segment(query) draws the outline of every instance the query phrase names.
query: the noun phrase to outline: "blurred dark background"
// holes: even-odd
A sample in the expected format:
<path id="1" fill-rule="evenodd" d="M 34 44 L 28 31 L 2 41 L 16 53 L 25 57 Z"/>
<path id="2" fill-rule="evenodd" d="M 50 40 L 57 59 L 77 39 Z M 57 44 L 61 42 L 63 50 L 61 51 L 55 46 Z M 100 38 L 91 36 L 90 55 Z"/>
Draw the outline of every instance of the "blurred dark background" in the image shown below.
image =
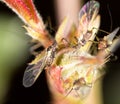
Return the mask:
<path id="1" fill-rule="evenodd" d="M 42 72 L 42 73 L 36 82 L 33 86 L 29 88 L 25 88 L 22 84 L 22 80 L 24 71 L 27 66 L 27 63 L 31 61 L 33 57 L 34 56 L 30 55 L 29 48 L 30 46 L 28 45 L 27 44 L 25 52 L 21 51 L 22 55 L 25 53 L 27 55 L 21 58 L 25 60 L 26 61 L 22 61 L 21 64 L 14 67 L 13 66 L 14 70 L 11 76 L 13 77 L 9 80 L 9 86 L 7 89 L 7 94 L 5 94 L 4 99 L 5 99 L 3 103 L 4 104 L 26 104 L 24 103 L 31 104 L 49 104 L 51 100 L 50 99 L 50 92 L 49 92 L 45 76 L 45 72 Z M 117 60 L 111 61 L 107 64 L 107 68 L 106 73 L 103 79 L 102 92 L 103 90 L 103 100 L 104 104 L 120 104 L 120 56 L 119 51 L 120 53 L 120 48 L 115 52 L 115 56 L 117 57 Z M 101 27 L 99 27 L 103 30 L 110 32 L 115 29 L 116 27 L 120 26 L 120 13 L 119 0 L 99 0 L 101 6 L 100 10 L 101 18 Z M 48 21 L 48 17 L 50 17 L 53 29 L 54 27 L 56 28 L 55 10 L 53 0 L 35 0 L 34 2 L 39 12 L 43 18 L 44 21 Z M 11 17 L 17 18 L 16 14 L 15 14 L 6 6 L 2 3 L 0 3 L 0 15 L 1 17 L 4 13 L 5 15 L 7 14 L 8 19 Z M 5 26 L 5 30 L 2 28 L 4 28 L 3 26 L 0 30 L 1 31 L 7 31 L 7 29 Z M 26 36 L 27 40 L 28 41 L 29 41 L 29 37 Z M 5 74 L 7 74 L 10 72 L 8 71 L 7 70 Z M 11 58 L 11 61 L 13 62 L 14 58 Z M 8 31 L 8 32 L 13 34 L 12 31 Z M 111 13 L 111 17 L 110 17 L 109 10 Z M 111 23 L 112 25 L 112 30 L 111 29 Z M 17 32 L 14 34 L 18 35 Z M 25 33 L 26 32 L 23 32 L 23 36 Z M 20 19 L 18 19 L 16 20 L 20 21 Z M 118 34 L 120 35 L 120 31 Z M 112 18 L 112 22 L 111 19 L 109 19 Z M 22 25 L 20 25 L 21 28 Z M 20 49 L 18 50 L 23 50 L 21 49 Z M 22 23 L 21 23 L 20 24 L 24 24 Z M 6 65 L 7 67 L 7 62 Z"/>

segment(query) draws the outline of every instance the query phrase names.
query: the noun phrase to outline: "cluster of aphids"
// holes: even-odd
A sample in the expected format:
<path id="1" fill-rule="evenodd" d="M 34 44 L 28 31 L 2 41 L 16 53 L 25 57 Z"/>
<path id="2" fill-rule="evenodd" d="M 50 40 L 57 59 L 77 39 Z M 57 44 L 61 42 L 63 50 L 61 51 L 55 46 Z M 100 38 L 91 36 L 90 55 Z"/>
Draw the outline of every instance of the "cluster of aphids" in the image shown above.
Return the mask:
<path id="1" fill-rule="evenodd" d="M 83 90 L 87 87 L 92 86 L 94 83 L 96 79 L 96 74 L 95 70 L 97 70 L 104 64 L 109 60 L 109 56 L 118 48 L 120 39 L 118 38 L 114 39 L 116 35 L 119 30 L 119 28 L 117 28 L 112 32 L 100 39 L 97 38 L 97 32 L 102 30 L 99 30 L 100 22 L 100 15 L 98 14 L 100 5 L 99 6 L 99 2 L 92 0 L 88 2 L 82 7 L 82 8 L 79 13 L 79 25 L 74 34 L 73 39 L 69 38 L 70 36 L 67 38 L 59 37 L 61 38 L 61 42 L 65 42 L 68 44 L 64 47 L 60 48 L 60 40 L 57 40 L 57 38 L 55 38 L 55 42 L 49 47 L 43 51 L 38 55 L 37 56 L 34 61 L 31 62 L 26 69 L 24 74 L 23 81 L 23 86 L 28 87 L 32 86 L 45 67 L 50 66 L 54 63 L 56 62 L 55 66 L 54 64 L 54 68 L 56 71 L 59 66 L 62 70 L 60 75 L 56 76 L 59 77 L 59 81 L 63 83 L 63 85 L 58 87 L 63 87 L 64 90 L 66 94 L 70 93 L 74 90 L 78 90 L 80 93 L 78 94 L 83 94 L 84 92 Z M 92 50 L 91 48 L 94 43 L 97 45 L 97 52 L 94 56 L 90 53 Z M 58 59 L 60 55 L 64 58 L 60 60 L 58 65 L 57 60 Z M 64 23 L 60 25 L 60 29 L 64 27 L 63 24 L 64 24 L 66 20 L 62 22 Z M 51 70 L 51 72 L 51 78 L 53 75 Z M 69 71 L 67 73 L 67 67 Z M 54 81 L 57 78 L 53 78 Z M 90 76 L 92 80 L 89 79 Z M 67 74 L 65 76 L 64 72 L 65 73 Z M 74 42 L 75 39 L 75 44 Z"/>

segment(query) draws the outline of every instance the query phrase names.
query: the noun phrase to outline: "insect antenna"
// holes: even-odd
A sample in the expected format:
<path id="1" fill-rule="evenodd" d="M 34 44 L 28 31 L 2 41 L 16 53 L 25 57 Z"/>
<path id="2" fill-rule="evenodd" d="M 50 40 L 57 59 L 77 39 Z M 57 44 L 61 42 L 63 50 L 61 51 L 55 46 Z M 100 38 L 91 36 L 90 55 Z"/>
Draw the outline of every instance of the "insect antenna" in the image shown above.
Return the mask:
<path id="1" fill-rule="evenodd" d="M 35 56 L 39 54 L 42 49 L 43 51 L 43 48 L 40 42 L 37 42 L 39 43 L 35 43 L 31 48 L 30 46 L 30 53 Z"/>
<path id="2" fill-rule="evenodd" d="M 65 96 L 65 98 L 70 94 L 73 89 L 73 87 L 72 87 Z"/>
<path id="3" fill-rule="evenodd" d="M 56 31 L 53 27 L 52 24 L 50 17 L 49 15 L 47 18 L 48 21 L 46 21 L 47 29 L 48 31 L 49 29 L 49 31 L 52 35 L 57 32 Z"/>
<path id="4" fill-rule="evenodd" d="M 113 21 L 112 17 L 111 12 L 108 4 L 107 6 L 108 11 L 110 18 L 110 33 L 112 30 Z"/>
<path id="5" fill-rule="evenodd" d="M 93 27 L 93 29 L 97 29 L 95 30 L 108 34 L 106 35 L 110 34 L 110 32 L 104 31 L 104 30 Z"/>

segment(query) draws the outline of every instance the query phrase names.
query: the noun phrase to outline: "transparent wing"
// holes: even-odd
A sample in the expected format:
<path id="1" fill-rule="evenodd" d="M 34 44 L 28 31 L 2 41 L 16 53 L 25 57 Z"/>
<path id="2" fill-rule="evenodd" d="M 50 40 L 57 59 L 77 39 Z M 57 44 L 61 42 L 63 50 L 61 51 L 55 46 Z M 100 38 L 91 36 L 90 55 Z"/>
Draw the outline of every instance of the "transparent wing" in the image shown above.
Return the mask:
<path id="1" fill-rule="evenodd" d="M 32 86 L 38 77 L 46 66 L 46 65 L 50 65 L 52 63 L 55 56 L 56 49 L 57 43 L 55 43 L 57 42 L 53 43 L 53 45 L 47 48 L 48 49 L 44 51 L 35 58 L 35 60 L 33 60 L 33 63 L 32 61 L 26 69 L 24 73 L 23 80 L 23 84 L 25 87 L 29 87 Z"/>
<path id="2" fill-rule="evenodd" d="M 112 42 L 118 31 L 119 31 L 120 27 L 118 27 L 106 37 L 106 41 L 107 40 L 111 42 Z"/>
<path id="3" fill-rule="evenodd" d="M 99 2 L 92 0 L 88 2 L 82 7 L 82 8 L 79 13 L 79 18 L 81 21 L 81 17 L 82 19 L 84 15 L 86 20 L 88 23 L 92 20 L 93 16 L 95 18 L 97 15 L 98 14 L 100 5 Z"/>
<path id="4" fill-rule="evenodd" d="M 29 87 L 33 85 L 36 80 L 43 70 L 45 66 L 45 62 L 44 64 L 43 60 L 41 60 L 36 64 L 35 65 L 33 64 L 28 66 L 25 71 L 24 73 L 23 80 L 23 84 L 25 87 Z"/>
<path id="5" fill-rule="evenodd" d="M 29 87 L 33 85 L 36 80 L 41 73 L 45 67 L 46 65 L 46 60 L 45 62 L 46 58 L 45 54 L 40 54 L 40 58 L 39 56 L 37 57 L 36 58 L 30 65 L 29 63 L 29 65 L 26 69 L 24 73 L 23 80 L 23 84 L 25 87 Z M 44 55 L 42 58 L 41 55 Z"/>
<path id="6" fill-rule="evenodd" d="M 100 17 L 97 17 L 100 15 L 98 15 L 100 4 L 99 6 L 99 2 L 92 0 L 88 2 L 82 7 L 82 8 L 79 13 L 79 22 L 78 35 L 77 33 L 78 40 L 80 40 L 84 39 L 84 41 L 85 41 L 89 40 L 92 34 L 92 30 L 93 28 L 97 28 L 98 30 L 100 23 Z"/>

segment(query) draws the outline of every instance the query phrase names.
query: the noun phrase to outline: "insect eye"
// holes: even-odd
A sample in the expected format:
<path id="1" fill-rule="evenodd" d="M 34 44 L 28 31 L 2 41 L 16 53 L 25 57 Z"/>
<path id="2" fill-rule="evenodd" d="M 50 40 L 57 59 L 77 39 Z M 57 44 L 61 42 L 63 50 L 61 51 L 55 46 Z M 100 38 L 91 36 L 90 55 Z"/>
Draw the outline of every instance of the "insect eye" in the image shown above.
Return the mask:
<path id="1" fill-rule="evenodd" d="M 52 47 L 53 46 L 49 46 L 47 49 L 47 52 L 50 51 L 50 50 Z"/>
<path id="2" fill-rule="evenodd" d="M 98 48 L 99 50 L 107 48 L 112 44 L 112 41 L 110 41 L 110 42 L 105 40 L 101 40 L 98 45 Z"/>
<path id="3" fill-rule="evenodd" d="M 89 39 L 91 36 L 91 31 L 88 31 L 86 34 L 86 38 Z"/>

